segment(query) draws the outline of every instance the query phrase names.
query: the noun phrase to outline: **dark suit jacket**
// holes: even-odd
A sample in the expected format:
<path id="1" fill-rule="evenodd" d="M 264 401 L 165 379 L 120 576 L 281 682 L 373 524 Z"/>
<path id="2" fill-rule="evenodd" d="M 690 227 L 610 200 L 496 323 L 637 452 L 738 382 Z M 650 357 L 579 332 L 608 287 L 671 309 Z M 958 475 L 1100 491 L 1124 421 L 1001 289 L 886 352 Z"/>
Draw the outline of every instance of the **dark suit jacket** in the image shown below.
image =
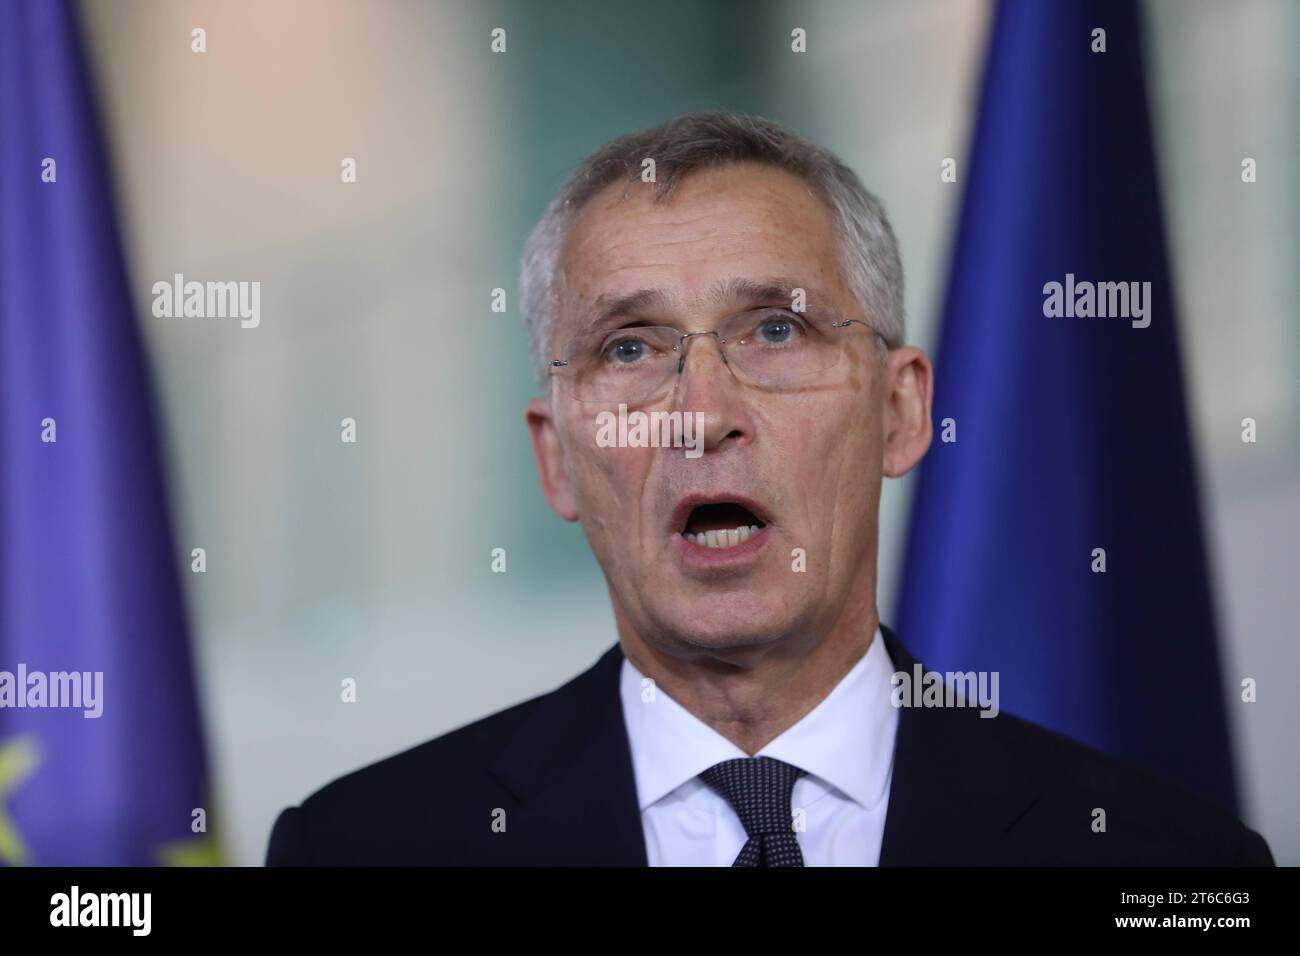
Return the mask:
<path id="1" fill-rule="evenodd" d="M 553 692 L 531 699 L 333 781 L 301 804 L 282 811 L 270 836 L 267 865 L 646 865 L 646 851 L 619 691 L 621 647 L 615 643 L 594 666 Z M 880 865 L 1273 865 L 1265 840 L 1224 811 L 1132 766 L 1005 713 L 987 720 L 973 708 L 901 708 Z M 890 630 L 881 628 L 894 669 L 911 673 L 914 661 Z M 1094 807 L 1105 809 L 1106 832 L 1093 832 Z M 505 810 L 505 832 L 493 832 L 496 810 Z"/>

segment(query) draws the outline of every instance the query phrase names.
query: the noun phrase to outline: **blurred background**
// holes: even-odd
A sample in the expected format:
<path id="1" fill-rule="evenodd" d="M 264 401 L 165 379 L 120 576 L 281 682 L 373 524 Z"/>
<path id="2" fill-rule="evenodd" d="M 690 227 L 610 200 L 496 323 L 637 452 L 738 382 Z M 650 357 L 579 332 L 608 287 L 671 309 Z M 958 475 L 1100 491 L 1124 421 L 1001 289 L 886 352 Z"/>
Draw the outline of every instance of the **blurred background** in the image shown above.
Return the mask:
<path id="1" fill-rule="evenodd" d="M 578 528 L 552 516 L 538 492 L 521 409 L 536 391 L 517 307 L 517 260 L 526 233 L 576 163 L 608 138 L 699 108 L 763 114 L 838 152 L 885 203 L 902 245 L 910 339 L 933 351 L 962 188 L 939 179 L 942 159 L 967 156 L 991 4 L 977 1 L 616 3 L 88 0 L 77 7 L 110 155 L 133 299 L 153 368 L 180 575 L 191 620 L 199 698 L 214 790 L 210 812 L 231 863 L 260 864 L 274 815 L 335 776 L 558 685 L 589 665 L 615 638 L 602 579 Z M 1146 4 L 1148 82 L 1177 306 L 1243 814 L 1268 839 L 1279 862 L 1300 863 L 1300 765 L 1294 739 L 1300 716 L 1296 541 L 1300 540 L 1300 198 L 1300 5 L 1288 0 L 1153 0 Z M 151 284 L 179 272 L 193 278 L 261 281 L 262 326 L 153 318 Z M 891 623 L 912 480 L 887 483 L 882 516 L 880 611 Z M 1248 154 L 1271 185 L 1243 189 L 1238 166 Z M 1260 703 L 1235 707 L 1241 675 L 1260 680 Z M 340 706 L 340 681 L 357 680 L 357 704 Z M 808 53 L 790 53 L 792 28 L 807 29 Z M 1245 416 L 1260 422 L 1256 445 L 1239 440 Z M 357 420 L 357 444 L 339 442 L 342 418 Z M 508 573 L 491 573 L 491 550 L 507 549 Z M 207 549 L 207 572 L 190 573 L 193 547 Z M 207 53 L 191 53 L 193 28 L 206 29 Z M 345 157 L 357 160 L 357 182 L 339 181 Z M 488 49 L 495 27 L 506 29 L 506 53 Z M 494 288 L 507 290 L 507 312 L 490 310 Z"/>

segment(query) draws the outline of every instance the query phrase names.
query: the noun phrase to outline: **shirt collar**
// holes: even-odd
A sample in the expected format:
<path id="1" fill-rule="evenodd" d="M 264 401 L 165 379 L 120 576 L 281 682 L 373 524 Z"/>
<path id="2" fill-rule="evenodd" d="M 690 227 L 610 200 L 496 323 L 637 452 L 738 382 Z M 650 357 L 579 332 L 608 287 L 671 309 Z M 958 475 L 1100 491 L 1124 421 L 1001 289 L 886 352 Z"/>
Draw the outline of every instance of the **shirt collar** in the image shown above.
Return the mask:
<path id="1" fill-rule="evenodd" d="M 815 708 L 755 754 L 785 761 L 828 783 L 865 808 L 873 808 L 883 799 L 887 788 L 898 714 L 890 702 L 892 664 L 878 628 L 866 653 Z M 620 677 L 620 695 L 632 755 L 640 809 L 645 809 L 723 760 L 746 757 L 745 752 L 689 712 L 656 686 L 651 699 L 644 676 L 625 656 Z"/>

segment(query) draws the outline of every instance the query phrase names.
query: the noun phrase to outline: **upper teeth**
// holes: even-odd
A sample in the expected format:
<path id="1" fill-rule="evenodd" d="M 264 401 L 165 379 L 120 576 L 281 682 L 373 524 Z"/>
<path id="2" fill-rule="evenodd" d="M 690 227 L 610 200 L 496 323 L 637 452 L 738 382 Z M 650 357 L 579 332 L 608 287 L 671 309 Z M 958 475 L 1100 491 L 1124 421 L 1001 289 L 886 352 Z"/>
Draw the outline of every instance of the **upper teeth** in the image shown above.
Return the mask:
<path id="1" fill-rule="evenodd" d="M 759 530 L 758 526 L 742 526 L 737 528 L 703 532 L 698 534 L 684 533 L 684 538 L 710 548 L 723 548 L 734 547 L 745 541 Z"/>

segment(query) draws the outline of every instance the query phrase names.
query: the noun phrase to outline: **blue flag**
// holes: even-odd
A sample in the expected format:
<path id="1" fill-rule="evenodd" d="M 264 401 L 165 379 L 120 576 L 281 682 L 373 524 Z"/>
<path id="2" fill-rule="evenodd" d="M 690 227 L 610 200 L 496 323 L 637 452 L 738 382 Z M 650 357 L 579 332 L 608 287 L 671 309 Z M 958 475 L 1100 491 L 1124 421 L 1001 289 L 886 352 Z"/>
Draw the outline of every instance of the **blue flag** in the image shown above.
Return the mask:
<path id="1" fill-rule="evenodd" d="M 899 634 L 927 666 L 940 671 L 998 671 L 1002 708 L 1162 774 L 1235 812 L 1236 797 L 1175 326 L 1176 291 L 1169 277 L 1141 57 L 1140 22 L 1133 4 L 1022 1 L 999 4 L 988 50 L 972 157 L 958 178 L 965 190 L 936 362 L 935 439 L 919 473 L 899 606 Z"/>
<path id="2" fill-rule="evenodd" d="M 141 339 L 136 325 L 111 207 L 110 181 L 70 4 L 0 0 L 0 863 L 46 865 L 137 865 L 208 862 L 204 764 L 175 549 L 171 540 Z"/>

